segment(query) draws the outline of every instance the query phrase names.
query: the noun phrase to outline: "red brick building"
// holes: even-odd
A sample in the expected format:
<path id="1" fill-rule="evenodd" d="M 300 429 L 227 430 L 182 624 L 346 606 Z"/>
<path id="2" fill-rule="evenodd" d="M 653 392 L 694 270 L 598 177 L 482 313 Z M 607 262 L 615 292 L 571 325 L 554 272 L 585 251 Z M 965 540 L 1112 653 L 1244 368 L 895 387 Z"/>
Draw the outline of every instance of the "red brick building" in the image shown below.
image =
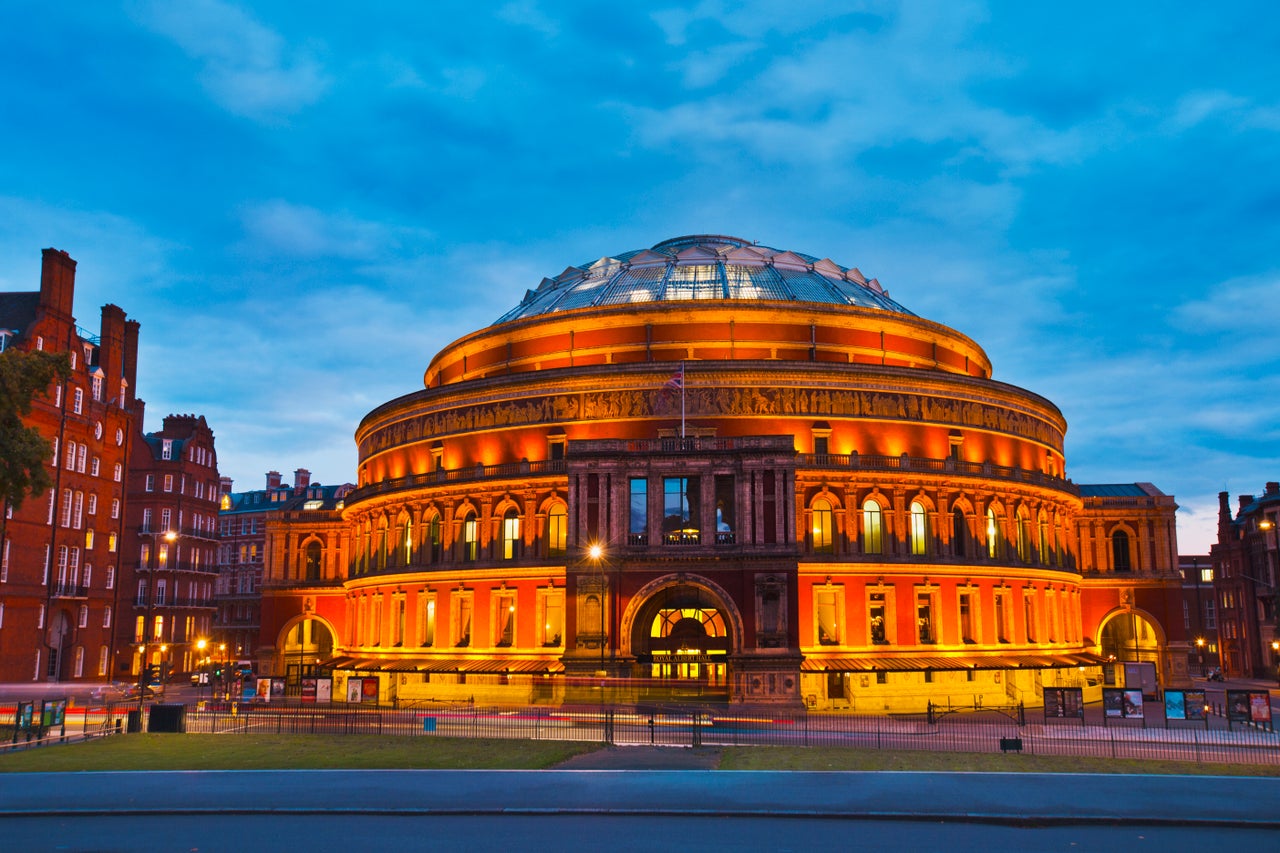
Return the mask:
<path id="1" fill-rule="evenodd" d="M 123 591 L 115 673 L 119 677 L 137 676 L 144 661 L 176 674 L 198 670 L 198 640 L 211 638 L 214 610 L 214 586 L 217 575 L 219 484 L 214 436 L 202 415 L 168 415 L 159 431 L 137 436 L 132 445 L 128 477 L 127 544 L 121 563 Z"/>
<path id="2" fill-rule="evenodd" d="M 120 619 L 119 587 L 122 546 L 126 538 L 126 473 L 132 442 L 142 418 L 142 404 L 135 396 L 139 325 L 115 305 L 103 306 L 97 335 L 79 327 L 73 311 L 76 264 L 64 251 L 45 249 L 39 291 L 0 294 L 0 346 L 69 354 L 71 377 L 50 390 L 47 398 L 35 400 L 29 420 L 54 447 L 49 463 L 53 486 L 46 494 L 30 496 L 18 511 L 4 511 L 2 557 L 0 564 L 0 682 L 101 680 L 107 677 L 114 652 L 116 622 Z"/>
<path id="3" fill-rule="evenodd" d="M 1220 493 L 1218 541 L 1211 549 L 1218 611 L 1222 669 L 1227 676 L 1275 678 L 1280 670 L 1280 632 L 1277 628 L 1277 614 L 1280 601 L 1280 482 L 1267 482 L 1261 496 L 1239 495 L 1236 514 L 1231 513 L 1228 493 Z"/>

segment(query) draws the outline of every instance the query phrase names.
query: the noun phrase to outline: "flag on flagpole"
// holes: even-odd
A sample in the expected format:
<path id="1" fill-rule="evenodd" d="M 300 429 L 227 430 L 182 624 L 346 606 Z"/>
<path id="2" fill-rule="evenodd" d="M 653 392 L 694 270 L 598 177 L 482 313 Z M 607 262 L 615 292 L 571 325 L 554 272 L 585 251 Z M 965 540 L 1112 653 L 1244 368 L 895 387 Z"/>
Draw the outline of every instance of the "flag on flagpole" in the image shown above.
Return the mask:
<path id="1" fill-rule="evenodd" d="M 682 361 L 678 370 L 674 373 L 669 380 L 665 383 L 664 388 L 671 391 L 682 391 L 684 387 L 684 364 Z"/>

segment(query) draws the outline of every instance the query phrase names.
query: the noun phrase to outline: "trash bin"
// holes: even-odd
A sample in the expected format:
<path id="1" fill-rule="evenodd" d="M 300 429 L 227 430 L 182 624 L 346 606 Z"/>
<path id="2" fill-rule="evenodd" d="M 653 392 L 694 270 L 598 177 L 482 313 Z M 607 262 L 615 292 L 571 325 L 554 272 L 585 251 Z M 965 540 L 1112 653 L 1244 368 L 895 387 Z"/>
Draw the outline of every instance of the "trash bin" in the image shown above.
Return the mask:
<path id="1" fill-rule="evenodd" d="M 153 704 L 150 709 L 148 728 L 148 733 L 185 733 L 186 729 L 185 720 L 185 704 Z"/>
<path id="2" fill-rule="evenodd" d="M 141 710 L 134 709 L 127 712 L 127 725 L 126 729 L 127 733 L 139 733 L 142 731 Z"/>

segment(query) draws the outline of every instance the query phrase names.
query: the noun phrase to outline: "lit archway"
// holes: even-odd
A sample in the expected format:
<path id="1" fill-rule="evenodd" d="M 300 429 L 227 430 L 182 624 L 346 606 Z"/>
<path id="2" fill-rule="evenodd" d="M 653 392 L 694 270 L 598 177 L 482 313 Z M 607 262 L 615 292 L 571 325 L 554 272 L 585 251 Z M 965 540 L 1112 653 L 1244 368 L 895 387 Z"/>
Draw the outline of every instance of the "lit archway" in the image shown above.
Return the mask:
<path id="1" fill-rule="evenodd" d="M 335 643 L 332 627 L 322 620 L 310 616 L 291 621 L 282 631 L 278 643 L 288 687 L 297 687 L 300 678 L 314 674 L 318 663 L 332 657 Z"/>
<path id="2" fill-rule="evenodd" d="M 1163 644 L 1163 633 L 1157 624 L 1147 618 L 1145 614 L 1135 610 L 1118 611 L 1107 618 L 1099 634 L 1100 651 L 1103 656 L 1120 661 L 1150 661 L 1158 664 L 1160 650 Z"/>
<path id="3" fill-rule="evenodd" d="M 729 680 L 729 658 L 741 641 L 741 619 L 729 596 L 709 581 L 694 576 L 669 576 L 646 586 L 634 600 L 623 620 L 623 636 L 636 660 L 636 675 L 679 687 L 684 684 L 703 694 L 722 692 L 727 696 Z"/>

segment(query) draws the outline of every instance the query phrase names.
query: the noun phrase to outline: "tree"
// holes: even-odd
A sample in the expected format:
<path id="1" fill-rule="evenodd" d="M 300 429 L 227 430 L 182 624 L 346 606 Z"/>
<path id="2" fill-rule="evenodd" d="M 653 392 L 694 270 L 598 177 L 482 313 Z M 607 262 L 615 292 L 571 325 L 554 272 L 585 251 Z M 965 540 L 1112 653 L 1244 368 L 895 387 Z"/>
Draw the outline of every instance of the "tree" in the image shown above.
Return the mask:
<path id="1" fill-rule="evenodd" d="M 53 382 L 65 380 L 71 374 L 67 355 L 7 349 L 0 354 L 0 499 L 16 510 L 28 496 L 41 494 L 51 486 L 51 477 L 46 465 L 53 447 L 35 428 L 25 424 L 23 419 L 30 413 L 33 399 L 37 396 L 46 397 Z"/>

